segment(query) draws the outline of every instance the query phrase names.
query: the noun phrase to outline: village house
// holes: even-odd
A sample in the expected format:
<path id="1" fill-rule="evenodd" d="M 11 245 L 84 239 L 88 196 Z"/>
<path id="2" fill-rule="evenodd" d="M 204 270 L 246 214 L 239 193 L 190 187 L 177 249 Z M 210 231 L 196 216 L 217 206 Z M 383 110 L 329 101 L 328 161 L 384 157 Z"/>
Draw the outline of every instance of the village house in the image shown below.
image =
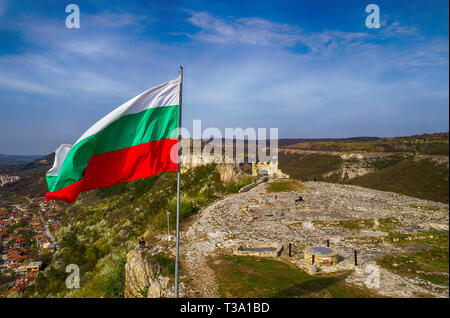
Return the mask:
<path id="1" fill-rule="evenodd" d="M 42 249 L 46 243 L 50 243 L 50 239 L 44 234 L 40 234 L 36 235 L 32 238 L 36 240 L 36 244 L 38 248 Z"/>
<path id="2" fill-rule="evenodd" d="M 8 293 L 18 292 L 19 293 L 23 291 L 35 278 L 36 274 L 36 272 L 31 272 L 27 274 L 21 279 L 16 280 L 15 284 L 14 285 L 9 291 Z"/>
<path id="3" fill-rule="evenodd" d="M 51 225 L 54 232 L 54 233 L 58 234 L 56 233 L 59 233 L 60 230 L 58 224 L 56 223 L 52 223 Z"/>
<path id="4" fill-rule="evenodd" d="M 41 270 L 42 266 L 43 263 L 41 261 L 37 261 L 35 262 L 30 262 L 27 266 L 27 271 L 30 272 L 39 272 L 37 271 Z"/>
<path id="5" fill-rule="evenodd" d="M 56 249 L 56 245 L 49 242 L 47 242 L 43 244 L 43 249 L 51 251 L 55 251 Z"/>

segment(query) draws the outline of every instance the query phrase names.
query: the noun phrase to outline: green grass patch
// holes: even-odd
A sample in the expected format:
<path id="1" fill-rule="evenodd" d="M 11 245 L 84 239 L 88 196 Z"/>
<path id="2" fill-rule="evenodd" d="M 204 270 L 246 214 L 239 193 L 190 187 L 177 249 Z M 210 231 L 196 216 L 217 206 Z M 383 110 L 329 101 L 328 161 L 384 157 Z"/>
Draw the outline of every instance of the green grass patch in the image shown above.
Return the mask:
<path id="1" fill-rule="evenodd" d="M 375 223 L 373 219 L 348 219 L 350 220 L 328 221 L 324 221 L 320 220 L 312 221 L 313 224 L 326 227 L 328 226 L 344 228 L 354 230 L 372 229 L 374 227 Z"/>
<path id="2" fill-rule="evenodd" d="M 412 208 L 413 208 L 426 211 L 439 211 L 440 209 L 440 208 L 432 206 L 425 206 L 415 205 L 413 204 L 409 206 Z"/>
<path id="3" fill-rule="evenodd" d="M 377 229 L 384 232 L 391 232 L 395 230 L 398 226 L 399 225 L 399 221 L 395 218 L 394 217 L 390 217 L 388 218 L 378 219 L 378 221 L 379 225 L 378 225 Z"/>
<path id="4" fill-rule="evenodd" d="M 162 275 L 171 277 L 174 275 L 175 271 L 175 260 L 164 255 L 160 254 L 156 254 L 151 257 L 154 262 L 159 263 L 161 269 L 161 273 Z"/>
<path id="5" fill-rule="evenodd" d="M 348 273 L 342 273 L 335 275 L 310 275 L 294 266 L 272 259 L 238 256 L 223 255 L 209 259 L 209 266 L 214 270 L 219 287 L 219 292 L 222 297 L 259 297 L 263 298 L 276 297 L 293 297 L 297 298 L 318 297 L 376 297 L 377 295 L 367 289 L 347 284 L 344 280 Z"/>
<path id="6" fill-rule="evenodd" d="M 390 243 L 403 245 L 406 244 L 424 244 L 431 245 L 439 247 L 447 248 L 448 250 L 449 244 L 449 231 L 424 231 L 417 233 L 410 234 L 396 233 L 390 233 L 388 237 L 386 238 Z"/>
<path id="7" fill-rule="evenodd" d="M 424 251 L 413 254 L 404 253 L 393 255 L 388 255 L 378 260 L 377 264 L 397 274 L 408 277 L 418 277 L 436 284 L 449 286 L 449 280 L 448 276 L 449 270 L 449 255 L 448 248 L 433 247 Z"/>
<path id="8" fill-rule="evenodd" d="M 307 188 L 300 182 L 296 180 L 276 180 L 268 185 L 266 188 L 267 192 L 271 193 L 278 192 L 286 192 L 300 190 L 304 190 Z"/>

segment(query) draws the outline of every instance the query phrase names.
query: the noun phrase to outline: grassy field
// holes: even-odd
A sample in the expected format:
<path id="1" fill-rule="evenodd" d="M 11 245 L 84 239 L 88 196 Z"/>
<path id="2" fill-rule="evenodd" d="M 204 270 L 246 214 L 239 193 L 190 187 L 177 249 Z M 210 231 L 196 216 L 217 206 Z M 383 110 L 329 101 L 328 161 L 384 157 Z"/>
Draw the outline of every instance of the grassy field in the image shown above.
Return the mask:
<path id="1" fill-rule="evenodd" d="M 379 190 L 395 192 L 424 199 L 447 203 L 449 202 L 449 168 L 445 165 L 439 165 L 428 159 L 422 160 L 406 159 L 384 169 L 376 170 L 377 171 L 346 181 L 350 184 Z"/>
<path id="2" fill-rule="evenodd" d="M 209 264 L 214 271 L 219 285 L 219 292 L 222 297 L 261 297 L 265 298 L 278 297 L 300 297 L 304 298 L 313 297 L 335 297 L 339 298 L 354 297 L 378 297 L 373 292 L 367 289 L 347 284 L 344 280 L 348 273 L 340 273 L 333 275 L 328 275 L 322 274 L 313 276 L 308 274 L 292 265 L 287 264 L 276 260 L 252 257 L 222 255 L 210 260 Z"/>

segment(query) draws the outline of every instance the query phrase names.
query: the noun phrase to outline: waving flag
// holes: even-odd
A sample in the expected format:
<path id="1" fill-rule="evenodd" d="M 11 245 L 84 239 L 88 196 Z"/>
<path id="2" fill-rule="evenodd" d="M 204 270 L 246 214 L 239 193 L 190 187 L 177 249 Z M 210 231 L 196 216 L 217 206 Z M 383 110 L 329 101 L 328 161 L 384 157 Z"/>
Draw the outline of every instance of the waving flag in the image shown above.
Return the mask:
<path id="1" fill-rule="evenodd" d="M 74 145 L 62 145 L 55 151 L 55 159 L 53 167 L 47 172 L 46 177 L 49 190 L 45 197 L 47 201 L 58 199 L 68 202 L 72 202 L 76 200 L 80 192 L 105 187 L 119 183 L 154 175 L 164 171 L 175 171 L 178 167 L 177 160 L 171 160 L 171 150 L 177 143 L 177 138 L 173 138 L 172 132 L 179 127 L 179 108 L 180 78 L 150 89 L 131 99 L 114 110 L 96 123 L 83 134 Z"/>

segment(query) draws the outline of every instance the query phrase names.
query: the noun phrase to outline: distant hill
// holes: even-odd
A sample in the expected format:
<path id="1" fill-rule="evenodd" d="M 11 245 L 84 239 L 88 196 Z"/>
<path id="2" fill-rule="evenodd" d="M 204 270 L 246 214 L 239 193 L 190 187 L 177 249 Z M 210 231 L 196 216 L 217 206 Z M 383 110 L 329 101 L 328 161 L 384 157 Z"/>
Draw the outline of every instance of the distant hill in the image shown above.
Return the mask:
<path id="1" fill-rule="evenodd" d="M 17 195 L 19 196 L 24 195 L 32 197 L 44 196 L 48 188 L 45 181 L 45 173 L 52 167 L 54 160 L 54 153 L 44 156 L 40 156 L 36 159 L 32 159 L 26 162 L 17 162 L 8 164 L 0 165 L 0 175 L 20 176 L 21 180 L 19 182 L 0 188 L 0 195 L 4 198 Z"/>
<path id="2" fill-rule="evenodd" d="M 424 199 L 448 203 L 449 199 L 449 169 L 448 165 L 449 145 L 449 133 L 426 134 L 402 137 L 384 138 L 373 140 L 354 140 L 302 142 L 283 147 L 279 153 L 279 169 L 293 177 L 303 181 L 316 179 L 322 181 L 351 184 L 384 191 L 395 192 Z"/>
<path id="3" fill-rule="evenodd" d="M 362 136 L 362 137 L 339 138 L 279 138 L 278 141 L 278 146 L 280 147 L 294 145 L 300 143 L 321 142 L 333 142 L 366 141 L 373 141 L 381 139 L 382 138 L 376 137 L 367 137 Z"/>
<path id="4" fill-rule="evenodd" d="M 0 154 L 0 165 L 11 164 L 25 163 L 30 162 L 38 158 L 43 157 L 42 155 L 12 155 Z"/>
<path id="5" fill-rule="evenodd" d="M 444 133 L 425 134 L 412 136 L 381 138 L 363 137 L 343 139 L 317 140 L 303 140 L 293 144 L 283 143 L 279 142 L 279 146 L 291 149 L 315 151 L 342 152 L 401 152 L 421 154 L 432 155 L 449 155 L 449 132 Z"/>

